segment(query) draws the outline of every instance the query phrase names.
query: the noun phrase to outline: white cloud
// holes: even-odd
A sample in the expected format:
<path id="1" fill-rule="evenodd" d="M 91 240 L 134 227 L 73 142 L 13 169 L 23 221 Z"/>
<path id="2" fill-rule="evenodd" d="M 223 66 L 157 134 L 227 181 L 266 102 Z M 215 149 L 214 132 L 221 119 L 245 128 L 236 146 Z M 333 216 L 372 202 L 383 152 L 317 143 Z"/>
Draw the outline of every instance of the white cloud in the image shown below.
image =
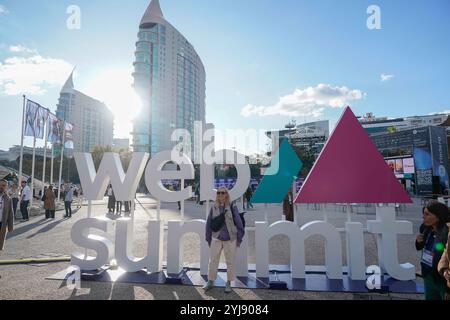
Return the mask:
<path id="1" fill-rule="evenodd" d="M 395 77 L 394 75 L 382 74 L 381 74 L 380 78 L 381 82 L 386 82 L 391 80 Z"/>
<path id="2" fill-rule="evenodd" d="M 55 86 L 62 86 L 73 68 L 69 63 L 61 59 L 49 58 L 42 56 L 35 50 L 19 45 L 10 47 L 10 51 L 16 53 L 24 53 L 28 56 L 15 56 L 7 58 L 0 63 L 0 94 L 9 95 L 17 95 L 26 94 L 41 95 L 45 93 L 48 87 Z"/>
<path id="3" fill-rule="evenodd" d="M 315 87 L 309 87 L 303 90 L 298 88 L 291 94 L 281 97 L 277 103 L 271 106 L 255 106 L 250 104 L 244 107 L 240 114 L 246 118 L 254 115 L 265 116 L 278 115 L 294 117 L 320 117 L 324 112 L 326 108 L 342 108 L 348 105 L 352 100 L 361 100 L 366 94 L 359 90 L 352 90 L 345 87 L 334 87 L 328 84 L 320 84 Z"/>
<path id="4" fill-rule="evenodd" d="M 8 10 L 4 5 L 0 5 L 0 14 L 5 14 L 10 12 Z"/>
<path id="5" fill-rule="evenodd" d="M 25 46 L 18 44 L 20 45 L 14 45 L 9 47 L 10 52 L 17 53 L 29 53 L 36 54 L 38 53 L 36 49 L 32 49 L 28 48 Z"/>

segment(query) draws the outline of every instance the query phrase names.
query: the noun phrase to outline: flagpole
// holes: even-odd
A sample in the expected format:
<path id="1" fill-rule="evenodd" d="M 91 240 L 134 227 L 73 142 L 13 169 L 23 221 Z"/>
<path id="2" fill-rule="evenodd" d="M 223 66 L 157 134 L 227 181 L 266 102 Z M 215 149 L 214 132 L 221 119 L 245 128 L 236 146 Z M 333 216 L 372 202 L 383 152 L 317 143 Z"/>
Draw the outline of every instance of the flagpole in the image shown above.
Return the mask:
<path id="1" fill-rule="evenodd" d="M 44 194 L 45 182 L 46 164 L 47 152 L 48 134 L 48 124 L 47 126 L 48 117 L 47 120 L 45 122 L 45 128 L 46 126 L 45 135 L 44 150 L 43 169 L 42 188 L 42 197 Z"/>
<path id="2" fill-rule="evenodd" d="M 22 181 L 23 171 L 23 159 L 24 139 L 24 135 L 25 117 L 26 101 L 26 97 L 27 96 L 23 95 L 23 108 L 22 123 L 21 140 L 20 157 L 19 172 L 19 176 L 18 187 L 20 187 Z"/>
<path id="3" fill-rule="evenodd" d="M 53 178 L 54 162 L 54 142 L 52 142 L 51 149 L 51 166 L 50 181 L 50 185 L 53 185 Z"/>
<path id="4" fill-rule="evenodd" d="M 30 208 L 32 207 L 34 198 L 34 181 L 35 165 L 36 147 L 36 137 L 33 137 L 33 149 L 32 164 L 31 183 L 31 194 L 32 194 L 30 202 Z"/>
<path id="5" fill-rule="evenodd" d="M 58 194 L 58 202 L 60 202 L 61 191 L 62 173 L 63 160 L 65 145 L 66 126 L 65 120 L 63 123 L 64 128 L 61 148 L 61 157 L 59 175 Z"/>

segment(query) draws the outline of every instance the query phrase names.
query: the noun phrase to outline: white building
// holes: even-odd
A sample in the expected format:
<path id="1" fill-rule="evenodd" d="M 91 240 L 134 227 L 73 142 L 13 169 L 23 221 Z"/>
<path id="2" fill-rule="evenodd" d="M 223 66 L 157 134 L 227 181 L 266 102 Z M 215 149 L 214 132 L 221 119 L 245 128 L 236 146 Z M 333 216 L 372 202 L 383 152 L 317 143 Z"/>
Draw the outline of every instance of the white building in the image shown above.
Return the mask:
<path id="1" fill-rule="evenodd" d="M 294 122 L 286 125 L 285 129 L 268 132 L 267 134 L 269 138 L 276 137 L 276 136 L 280 139 L 287 138 L 291 145 L 302 148 L 311 152 L 317 157 L 324 147 L 330 135 L 329 124 L 328 119 L 323 121 L 319 121 L 301 124 L 296 126 Z M 277 150 L 273 150 L 274 153 Z"/>
<path id="2" fill-rule="evenodd" d="M 359 119 L 359 120 L 364 129 L 370 134 L 385 133 L 389 132 L 390 130 L 399 131 L 413 128 L 417 128 L 427 126 L 443 126 L 445 122 L 449 119 L 449 114 L 440 114 L 420 116 L 415 116 L 400 118 L 392 118 L 382 117 L 378 118 L 373 115 L 373 113 L 368 113 L 363 117 Z"/>
<path id="3" fill-rule="evenodd" d="M 73 137 L 74 143 L 74 152 L 91 152 L 97 146 L 113 145 L 113 139 L 114 117 L 112 113 L 105 104 L 74 89 L 73 78 L 73 72 L 66 82 L 61 91 L 56 113 L 57 117 L 74 125 Z"/>
<path id="4" fill-rule="evenodd" d="M 113 145 L 114 149 L 125 150 L 127 150 L 128 151 L 130 147 L 130 141 L 128 138 L 122 139 L 118 138 L 113 140 Z"/>
<path id="5" fill-rule="evenodd" d="M 171 149 L 174 144 L 170 139 L 174 129 L 186 129 L 193 135 L 195 121 L 205 122 L 205 112 L 206 78 L 204 66 L 194 48 L 182 34 L 165 19 L 158 0 L 152 0 L 140 23 L 135 55 L 134 69 L 134 87 L 141 99 L 142 105 L 141 113 L 135 120 L 133 130 L 133 141 L 132 145 L 135 152 L 148 152 L 152 154 Z"/>

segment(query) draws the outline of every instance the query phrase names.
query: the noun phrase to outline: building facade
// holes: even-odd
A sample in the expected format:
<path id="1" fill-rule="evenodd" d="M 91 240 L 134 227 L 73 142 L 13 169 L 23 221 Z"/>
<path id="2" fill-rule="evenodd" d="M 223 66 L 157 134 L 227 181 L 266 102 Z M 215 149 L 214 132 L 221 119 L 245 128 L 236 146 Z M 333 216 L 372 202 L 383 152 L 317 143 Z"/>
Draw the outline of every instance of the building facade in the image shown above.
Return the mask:
<path id="1" fill-rule="evenodd" d="M 292 124 L 288 124 L 285 129 L 277 131 L 268 132 L 268 136 L 271 138 L 275 133 L 278 135 L 279 139 L 283 139 L 287 138 L 292 146 L 302 148 L 313 154 L 317 158 L 328 140 L 330 134 L 329 125 L 329 120 L 321 121 L 307 123 L 299 125 Z"/>
<path id="2" fill-rule="evenodd" d="M 371 138 L 397 177 L 405 187 L 417 195 L 442 194 L 448 193 L 449 185 L 449 166 L 448 149 L 446 128 L 439 126 L 426 126 L 390 133 L 380 133 L 371 135 Z"/>
<path id="3" fill-rule="evenodd" d="M 114 149 L 118 150 L 122 150 L 129 151 L 130 145 L 130 140 L 127 138 L 122 139 L 118 138 L 113 140 L 113 145 Z"/>
<path id="4" fill-rule="evenodd" d="M 171 149 L 175 143 L 171 141 L 171 135 L 175 129 L 186 129 L 193 135 L 195 121 L 201 121 L 204 125 L 205 121 L 206 76 L 203 63 L 193 47 L 180 32 L 165 20 L 158 0 L 152 0 L 140 23 L 135 55 L 134 70 L 134 87 L 142 102 L 141 112 L 134 122 L 132 134 L 133 138 L 132 147 L 135 152 L 148 152 L 153 155 L 161 151 Z"/>
<path id="5" fill-rule="evenodd" d="M 64 120 L 74 125 L 73 137 L 74 147 L 74 152 L 91 152 L 97 146 L 113 145 L 114 118 L 113 113 L 109 110 L 105 104 L 74 89 L 73 78 L 73 73 L 72 73 L 61 91 L 57 107 L 56 115 L 59 119 Z"/>
<path id="6" fill-rule="evenodd" d="M 404 130 L 413 128 L 417 128 L 427 126 L 442 126 L 446 123 L 449 118 L 449 114 L 440 114 L 421 116 L 416 116 L 400 118 L 394 118 L 392 119 L 385 117 L 378 118 L 373 115 L 373 113 L 367 113 L 365 116 L 359 119 L 360 123 L 369 135 L 381 133 L 385 133 Z"/>

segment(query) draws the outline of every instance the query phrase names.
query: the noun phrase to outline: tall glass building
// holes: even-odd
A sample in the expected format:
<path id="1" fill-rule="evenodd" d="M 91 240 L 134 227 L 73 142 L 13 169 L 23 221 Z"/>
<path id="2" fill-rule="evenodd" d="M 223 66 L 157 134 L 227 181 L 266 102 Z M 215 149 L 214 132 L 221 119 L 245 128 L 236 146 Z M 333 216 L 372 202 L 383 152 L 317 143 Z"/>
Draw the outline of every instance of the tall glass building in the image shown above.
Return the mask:
<path id="1" fill-rule="evenodd" d="M 205 105 L 206 77 L 203 63 L 193 47 L 180 32 L 165 20 L 158 0 L 152 0 L 141 21 L 136 46 L 134 69 L 134 87 L 142 102 L 142 109 L 140 114 L 134 122 L 133 134 L 133 151 L 138 152 L 148 152 L 152 155 L 161 151 L 170 150 L 174 144 L 171 140 L 173 129 L 188 129 L 193 137 L 194 121 L 200 121 L 205 124 Z"/>
<path id="2" fill-rule="evenodd" d="M 114 128 L 114 115 L 106 105 L 98 100 L 86 95 L 75 89 L 73 81 L 73 74 L 72 72 L 61 91 L 57 106 L 56 115 L 59 119 L 66 121 L 74 125 L 73 137 L 74 147 L 73 152 L 91 152 L 97 146 L 105 146 L 113 144 Z"/>

